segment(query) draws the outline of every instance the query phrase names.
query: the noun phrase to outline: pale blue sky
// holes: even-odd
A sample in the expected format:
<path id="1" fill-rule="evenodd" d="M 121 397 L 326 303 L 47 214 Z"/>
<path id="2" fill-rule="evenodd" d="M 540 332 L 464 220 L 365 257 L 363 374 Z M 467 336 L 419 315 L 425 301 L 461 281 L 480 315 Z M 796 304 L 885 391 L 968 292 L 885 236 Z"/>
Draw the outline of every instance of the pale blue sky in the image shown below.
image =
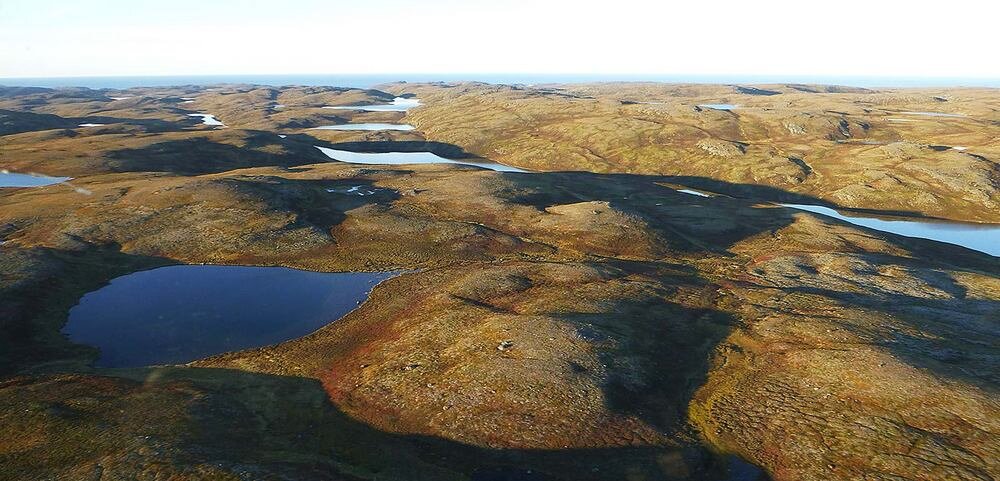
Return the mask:
<path id="1" fill-rule="evenodd" d="M 0 77 L 112 75 L 143 75 L 437 72 L 485 73 L 489 72 L 572 73 L 724 74 L 925 77 L 1000 77 L 995 24 L 1000 15 L 999 2 L 976 0 L 929 2 L 890 0 L 840 0 L 836 2 L 777 0 L 738 1 L 568 0 L 439 0 L 407 1 L 397 0 L 171 1 L 167 2 L 105 1 L 0 0 Z"/>

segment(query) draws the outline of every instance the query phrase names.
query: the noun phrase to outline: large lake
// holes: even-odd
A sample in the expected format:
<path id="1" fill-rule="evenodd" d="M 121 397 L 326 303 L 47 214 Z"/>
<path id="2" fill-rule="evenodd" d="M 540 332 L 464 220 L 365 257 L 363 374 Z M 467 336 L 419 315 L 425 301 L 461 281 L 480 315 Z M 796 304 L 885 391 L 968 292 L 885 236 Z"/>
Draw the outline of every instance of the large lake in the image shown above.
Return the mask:
<path id="1" fill-rule="evenodd" d="M 363 302 L 376 284 L 397 274 L 394 273 L 322 273 L 278 267 L 179 265 L 138 272 L 114 279 L 106 286 L 83 296 L 71 310 L 63 332 L 73 341 L 100 348 L 100 356 L 95 365 L 101 367 L 134 367 L 150 365 L 184 363 L 216 354 L 273 344 L 303 336 L 343 316 Z"/>

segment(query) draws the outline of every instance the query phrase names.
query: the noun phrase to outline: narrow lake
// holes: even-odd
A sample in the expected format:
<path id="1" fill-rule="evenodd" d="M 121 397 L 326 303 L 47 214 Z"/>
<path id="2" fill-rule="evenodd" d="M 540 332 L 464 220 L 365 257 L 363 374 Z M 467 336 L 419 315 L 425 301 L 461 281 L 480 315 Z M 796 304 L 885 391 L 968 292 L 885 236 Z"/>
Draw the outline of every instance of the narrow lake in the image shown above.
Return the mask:
<path id="1" fill-rule="evenodd" d="M 843 214 L 834 209 L 817 205 L 797 204 L 777 204 L 782 206 L 835 218 L 856 225 L 884 232 L 910 237 L 932 240 L 961 246 L 995 256 L 1000 256 L 1000 224 L 980 224 L 942 221 L 920 221 L 903 218 L 892 218 L 865 216 L 855 213 Z M 712 197 L 706 192 L 676 188 L 678 192 L 701 197 Z"/>
<path id="2" fill-rule="evenodd" d="M 383 165 L 429 164 L 442 163 L 468 165 L 501 172 L 527 172 L 517 168 L 495 163 L 447 159 L 430 152 L 400 152 L 378 153 L 363 153 L 339 150 L 316 146 L 315 147 L 333 160 L 349 163 Z"/>
<path id="3" fill-rule="evenodd" d="M 889 219 L 861 216 L 854 213 L 847 215 L 830 208 L 814 205 L 792 204 L 781 204 L 783 206 L 828 216 L 860 226 L 909 237 L 926 239 L 958 245 L 995 256 L 1000 256 L 1000 225 L 980 225 L 968 223 L 948 222 L 918 221 L 897 218 Z"/>
<path id="4" fill-rule="evenodd" d="M 39 175 L 33 175 L 0 171 L 0 188 L 5 187 L 37 187 L 55 184 L 71 180 L 71 177 L 51 177 Z"/>
<path id="5" fill-rule="evenodd" d="M 720 110 L 729 111 L 738 108 L 738 105 L 732 104 L 699 104 L 698 107 L 710 109 L 715 110 Z"/>
<path id="6" fill-rule="evenodd" d="M 415 98 L 410 98 L 396 97 L 391 104 L 350 105 L 342 106 L 324 106 L 323 108 L 329 109 L 350 110 L 355 110 L 375 112 L 404 112 L 410 109 L 421 105 L 419 100 Z"/>
<path id="7" fill-rule="evenodd" d="M 273 344 L 303 336 L 345 315 L 363 302 L 376 284 L 397 273 L 323 273 L 276 267 L 177 265 L 138 272 L 114 279 L 106 286 L 84 295 L 70 311 L 64 331 L 71 341 L 98 347 L 100 356 L 95 365 L 101 367 L 134 367 L 150 365 L 184 363 L 216 354 Z"/>
<path id="8" fill-rule="evenodd" d="M 937 117 L 958 118 L 962 118 L 966 115 L 958 114 L 937 112 L 919 111 L 902 111 L 904 112 L 899 112 L 900 114 L 911 115 L 926 116 Z"/>
<path id="9" fill-rule="evenodd" d="M 416 129 L 412 126 L 407 124 L 371 123 L 359 123 L 357 124 L 348 124 L 330 125 L 311 128 L 310 130 L 332 130 L 355 131 L 377 131 L 381 130 L 402 131 L 410 131 Z"/>

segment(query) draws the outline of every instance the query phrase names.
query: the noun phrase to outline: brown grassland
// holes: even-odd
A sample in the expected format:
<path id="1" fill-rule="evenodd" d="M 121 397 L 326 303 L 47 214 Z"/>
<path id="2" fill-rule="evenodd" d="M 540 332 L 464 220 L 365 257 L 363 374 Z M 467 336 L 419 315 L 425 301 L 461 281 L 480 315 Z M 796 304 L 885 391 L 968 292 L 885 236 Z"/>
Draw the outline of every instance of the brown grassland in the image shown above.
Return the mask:
<path id="1" fill-rule="evenodd" d="M 74 177 L 70 184 L 0 190 L 0 479 L 593 480 L 992 480 L 1000 477 L 1000 258 L 952 245 L 893 235 L 778 206 L 777 202 L 811 203 L 883 214 L 1000 224 L 1000 92 L 988 89 L 876 90 L 802 85 L 732 86 L 644 84 L 521 86 L 399 83 L 373 90 L 229 85 L 100 91 L 0 88 L 0 169 Z M 72 343 L 60 333 L 69 309 L 85 294 L 125 274 L 166 264 L 280 265 L 320 271 L 407 271 L 379 285 L 357 310 L 305 337 L 180 365 L 125 369 L 93 368 L 97 349 Z M 446 164 L 381 166 L 330 162 L 315 145 L 358 151 L 431 151 L 453 158 L 482 158 L 535 172 L 504 173 Z M 415 95 L 424 104 L 408 112 L 333 111 L 322 106 L 385 102 L 397 95 Z M 343 132 L 308 128 L 346 122 L 406 122 L 418 128 L 409 132 Z M 376 194 L 361 197 L 327 190 L 362 184 Z M 215 114 L 227 127 L 209 128 L 188 113 Z M 712 191 L 710 198 L 679 193 L 678 186 Z M 731 112 L 697 106 L 709 103 L 738 104 Z M 960 117 L 916 115 L 926 110 Z"/>

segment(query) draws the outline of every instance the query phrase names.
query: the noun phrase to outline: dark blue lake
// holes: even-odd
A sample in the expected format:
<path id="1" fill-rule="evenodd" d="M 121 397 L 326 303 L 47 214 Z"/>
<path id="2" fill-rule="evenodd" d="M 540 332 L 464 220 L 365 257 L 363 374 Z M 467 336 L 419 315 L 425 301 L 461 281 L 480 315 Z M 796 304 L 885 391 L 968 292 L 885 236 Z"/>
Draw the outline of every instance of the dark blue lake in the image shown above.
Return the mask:
<path id="1" fill-rule="evenodd" d="M 216 354 L 273 344 L 303 336 L 345 315 L 363 302 L 376 284 L 397 273 L 322 273 L 278 267 L 179 265 L 138 272 L 113 279 L 109 285 L 83 296 L 77 305 L 70 310 L 68 321 L 63 331 L 72 341 L 100 348 L 100 356 L 95 365 L 101 367 L 134 367 L 150 365 L 184 363 Z"/>

